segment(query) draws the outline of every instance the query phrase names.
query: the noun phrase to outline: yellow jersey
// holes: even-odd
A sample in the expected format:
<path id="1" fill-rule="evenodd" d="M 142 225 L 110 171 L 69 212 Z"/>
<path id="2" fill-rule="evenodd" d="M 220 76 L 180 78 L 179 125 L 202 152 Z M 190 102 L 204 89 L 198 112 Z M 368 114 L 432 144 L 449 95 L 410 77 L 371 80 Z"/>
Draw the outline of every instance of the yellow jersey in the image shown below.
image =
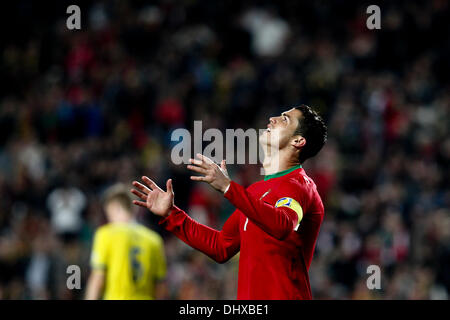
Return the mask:
<path id="1" fill-rule="evenodd" d="M 97 229 L 95 234 L 91 258 L 91 268 L 104 270 L 105 274 L 105 285 L 103 299 L 110 300 L 137 300 L 154 299 L 155 282 L 165 277 L 166 271 L 166 264 L 162 238 L 155 232 L 137 223 L 109 223 Z"/>

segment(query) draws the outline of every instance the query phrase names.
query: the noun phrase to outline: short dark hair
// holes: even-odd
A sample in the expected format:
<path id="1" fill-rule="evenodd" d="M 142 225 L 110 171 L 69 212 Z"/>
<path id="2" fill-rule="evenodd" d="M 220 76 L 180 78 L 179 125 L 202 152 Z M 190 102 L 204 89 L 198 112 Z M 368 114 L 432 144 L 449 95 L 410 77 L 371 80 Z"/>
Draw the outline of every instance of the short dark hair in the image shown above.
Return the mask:
<path id="1" fill-rule="evenodd" d="M 302 115 L 299 120 L 299 124 L 294 134 L 295 135 L 301 135 L 306 139 L 306 143 L 302 149 L 300 153 L 299 158 L 300 163 L 302 163 L 309 158 L 313 157 L 321 150 L 325 143 L 327 139 L 327 128 L 322 118 L 310 107 L 303 104 L 294 108 L 302 112 Z"/>
<path id="2" fill-rule="evenodd" d="M 116 201 L 126 210 L 131 212 L 132 210 L 132 199 L 128 189 L 126 188 L 124 184 L 119 183 L 110 187 L 104 192 L 103 199 L 103 204 L 106 205 L 111 202 Z"/>

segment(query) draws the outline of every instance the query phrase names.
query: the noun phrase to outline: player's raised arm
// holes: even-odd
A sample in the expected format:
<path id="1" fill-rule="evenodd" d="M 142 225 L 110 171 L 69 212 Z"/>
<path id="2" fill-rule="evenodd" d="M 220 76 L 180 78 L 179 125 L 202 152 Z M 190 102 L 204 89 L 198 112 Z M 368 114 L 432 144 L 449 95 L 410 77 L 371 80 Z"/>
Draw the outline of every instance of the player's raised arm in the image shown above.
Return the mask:
<path id="1" fill-rule="evenodd" d="M 239 214 L 237 210 L 227 219 L 221 231 L 216 230 L 197 222 L 188 216 L 185 212 L 174 205 L 174 195 L 171 178 L 167 182 L 167 191 L 165 192 L 155 184 L 152 180 L 144 176 L 142 178 L 143 183 L 134 181 L 133 186 L 140 190 L 133 189 L 130 191 L 143 201 L 134 200 L 133 203 L 146 208 L 155 214 L 162 217 L 159 223 L 167 230 L 173 233 L 180 239 L 192 247 L 204 253 L 219 263 L 225 262 L 235 255 L 240 250 L 239 218 Z"/>
<path id="2" fill-rule="evenodd" d="M 174 194 L 172 184 L 172 180 L 170 179 L 167 180 L 166 185 L 167 190 L 165 192 L 149 178 L 143 175 L 142 180 L 147 186 L 137 181 L 133 181 L 133 186 L 140 190 L 132 189 L 130 191 L 144 201 L 133 200 L 133 204 L 141 206 L 148 209 L 156 215 L 163 217 L 167 217 L 170 213 L 174 206 Z"/>
<path id="3" fill-rule="evenodd" d="M 208 183 L 217 190 L 225 194 L 226 198 L 256 224 L 269 234 L 274 237 L 280 240 L 285 238 L 294 228 L 300 222 L 300 218 L 297 213 L 288 208 L 283 207 L 277 208 L 261 200 L 254 197 L 244 189 L 245 188 L 236 183 L 231 181 L 226 170 L 225 161 L 222 162 L 220 167 L 207 157 L 200 154 L 196 154 L 199 159 L 190 159 L 191 165 L 188 165 L 187 168 L 203 176 L 191 176 L 191 179 L 197 181 L 203 181 Z"/>

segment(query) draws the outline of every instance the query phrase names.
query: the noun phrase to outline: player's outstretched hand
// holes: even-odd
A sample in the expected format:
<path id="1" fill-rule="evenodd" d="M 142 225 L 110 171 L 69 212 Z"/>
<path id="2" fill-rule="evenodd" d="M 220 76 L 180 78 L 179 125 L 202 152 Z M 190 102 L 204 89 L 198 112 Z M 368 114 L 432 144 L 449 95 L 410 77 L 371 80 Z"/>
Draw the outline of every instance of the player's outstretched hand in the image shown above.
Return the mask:
<path id="1" fill-rule="evenodd" d="M 172 183 L 172 179 L 167 180 L 166 185 L 168 191 L 164 191 L 149 178 L 146 176 L 142 177 L 143 184 L 137 181 L 133 181 L 133 186 L 140 190 L 132 189 L 130 191 L 144 201 L 133 200 L 133 203 L 146 208 L 155 214 L 159 216 L 164 217 L 168 216 L 170 212 L 174 205 L 174 195 Z"/>
<path id="2" fill-rule="evenodd" d="M 231 181 L 228 174 L 226 167 L 225 160 L 222 160 L 220 167 L 207 157 L 200 154 L 196 154 L 199 160 L 195 159 L 191 159 L 189 160 L 192 165 L 187 166 L 188 169 L 198 173 L 202 174 L 202 176 L 191 176 L 191 179 L 197 181 L 204 181 L 210 184 L 214 188 L 224 194 Z"/>

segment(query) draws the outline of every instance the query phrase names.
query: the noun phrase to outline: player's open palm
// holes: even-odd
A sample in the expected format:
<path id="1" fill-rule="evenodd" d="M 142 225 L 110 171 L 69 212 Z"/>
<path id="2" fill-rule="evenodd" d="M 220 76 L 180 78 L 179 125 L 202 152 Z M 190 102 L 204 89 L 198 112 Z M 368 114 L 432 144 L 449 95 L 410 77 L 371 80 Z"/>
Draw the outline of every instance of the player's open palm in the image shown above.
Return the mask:
<path id="1" fill-rule="evenodd" d="M 227 172 L 225 160 L 222 160 L 220 167 L 207 157 L 201 154 L 197 154 L 198 159 L 190 159 L 191 165 L 186 166 L 188 169 L 200 174 L 202 176 L 191 176 L 191 180 L 198 181 L 203 181 L 208 183 L 215 189 L 224 193 L 231 181 Z"/>
<path id="2" fill-rule="evenodd" d="M 143 175 L 142 180 L 144 184 L 133 180 L 133 186 L 140 190 L 132 189 L 130 191 L 144 201 L 133 200 L 134 204 L 144 207 L 148 209 L 155 214 L 163 217 L 168 216 L 170 212 L 174 205 L 174 195 L 172 183 L 171 179 L 167 180 L 166 186 L 168 190 L 164 191 L 149 178 Z"/>

